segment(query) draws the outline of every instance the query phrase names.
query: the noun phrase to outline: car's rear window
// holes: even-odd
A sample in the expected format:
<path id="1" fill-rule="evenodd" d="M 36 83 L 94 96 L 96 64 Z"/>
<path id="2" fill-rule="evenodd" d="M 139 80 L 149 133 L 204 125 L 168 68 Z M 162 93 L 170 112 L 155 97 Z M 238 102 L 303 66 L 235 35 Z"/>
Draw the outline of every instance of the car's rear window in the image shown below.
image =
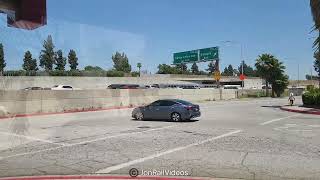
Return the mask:
<path id="1" fill-rule="evenodd" d="M 185 105 L 192 105 L 192 103 L 187 101 L 181 100 L 175 100 L 175 101 Z"/>
<path id="2" fill-rule="evenodd" d="M 171 106 L 175 104 L 177 104 L 173 101 L 169 101 L 163 100 L 165 101 L 160 101 L 160 106 Z"/>

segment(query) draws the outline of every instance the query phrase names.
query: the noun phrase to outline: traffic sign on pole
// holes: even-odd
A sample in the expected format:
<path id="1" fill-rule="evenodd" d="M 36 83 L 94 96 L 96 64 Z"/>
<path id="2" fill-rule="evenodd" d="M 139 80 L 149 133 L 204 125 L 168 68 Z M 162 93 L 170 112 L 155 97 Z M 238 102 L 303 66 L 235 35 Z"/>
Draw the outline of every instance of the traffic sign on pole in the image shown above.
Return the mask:
<path id="1" fill-rule="evenodd" d="M 246 76 L 243 74 L 241 74 L 239 78 L 240 78 L 240 80 L 244 81 L 242 80 L 246 79 Z"/>
<path id="2" fill-rule="evenodd" d="M 221 75 L 220 70 L 219 72 L 218 70 L 214 72 L 214 78 L 217 82 L 218 81 L 221 79 Z"/>

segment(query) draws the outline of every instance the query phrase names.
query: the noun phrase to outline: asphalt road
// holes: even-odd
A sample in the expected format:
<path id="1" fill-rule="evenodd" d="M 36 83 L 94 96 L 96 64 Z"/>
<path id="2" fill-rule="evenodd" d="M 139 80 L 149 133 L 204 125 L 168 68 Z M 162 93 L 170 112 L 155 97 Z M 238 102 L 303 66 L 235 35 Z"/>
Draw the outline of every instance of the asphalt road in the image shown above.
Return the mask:
<path id="1" fill-rule="evenodd" d="M 40 116 L 0 120 L 0 177 L 13 176 L 79 174 L 89 174 L 98 173 L 112 175 L 128 175 L 129 169 L 136 168 L 141 172 L 158 171 L 156 175 L 160 175 L 165 172 L 187 174 L 196 177 L 218 177 L 244 179 L 320 179 L 320 116 L 300 114 L 281 111 L 278 107 L 287 103 L 287 99 L 258 99 L 254 100 L 238 100 L 200 103 L 202 114 L 198 121 L 177 123 L 161 121 L 133 121 L 130 116 L 132 109 Z"/>

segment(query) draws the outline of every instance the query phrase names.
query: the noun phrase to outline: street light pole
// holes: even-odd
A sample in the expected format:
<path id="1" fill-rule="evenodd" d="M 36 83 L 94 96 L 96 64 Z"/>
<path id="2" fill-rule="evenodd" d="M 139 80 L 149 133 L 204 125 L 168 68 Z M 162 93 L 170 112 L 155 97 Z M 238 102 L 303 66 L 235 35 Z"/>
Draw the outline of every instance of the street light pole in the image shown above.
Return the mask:
<path id="1" fill-rule="evenodd" d="M 243 46 L 240 42 L 241 50 L 241 56 L 242 66 L 242 70 L 241 68 L 242 71 L 241 73 L 243 76 L 244 72 L 244 66 L 243 53 Z M 242 90 L 244 87 L 244 80 L 242 80 Z"/>
<path id="2" fill-rule="evenodd" d="M 242 60 L 242 75 L 244 75 L 244 60 Z M 244 87 L 244 78 L 242 81 L 242 90 Z"/>
<path id="3" fill-rule="evenodd" d="M 244 72 L 243 65 L 244 67 L 243 52 L 243 44 L 239 42 L 230 40 L 226 40 L 228 41 L 221 41 L 224 43 L 232 43 L 240 45 L 241 53 L 240 58 L 240 62 L 242 65 L 240 66 L 242 66 L 241 70 L 242 72 L 241 71 L 242 76 Z M 243 79 L 241 85 L 243 90 L 244 87 L 244 81 Z"/>
<path id="4" fill-rule="evenodd" d="M 299 83 L 300 80 L 300 71 L 299 62 L 298 65 L 298 88 L 299 86 L 300 81 Z"/>

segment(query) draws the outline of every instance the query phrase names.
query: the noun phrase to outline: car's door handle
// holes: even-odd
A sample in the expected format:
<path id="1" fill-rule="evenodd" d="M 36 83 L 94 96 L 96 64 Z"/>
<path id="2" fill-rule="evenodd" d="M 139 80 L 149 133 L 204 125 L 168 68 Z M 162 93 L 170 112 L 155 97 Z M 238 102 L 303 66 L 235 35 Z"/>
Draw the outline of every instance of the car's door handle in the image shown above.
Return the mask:
<path id="1" fill-rule="evenodd" d="M 156 110 L 159 110 L 157 107 Z"/>

